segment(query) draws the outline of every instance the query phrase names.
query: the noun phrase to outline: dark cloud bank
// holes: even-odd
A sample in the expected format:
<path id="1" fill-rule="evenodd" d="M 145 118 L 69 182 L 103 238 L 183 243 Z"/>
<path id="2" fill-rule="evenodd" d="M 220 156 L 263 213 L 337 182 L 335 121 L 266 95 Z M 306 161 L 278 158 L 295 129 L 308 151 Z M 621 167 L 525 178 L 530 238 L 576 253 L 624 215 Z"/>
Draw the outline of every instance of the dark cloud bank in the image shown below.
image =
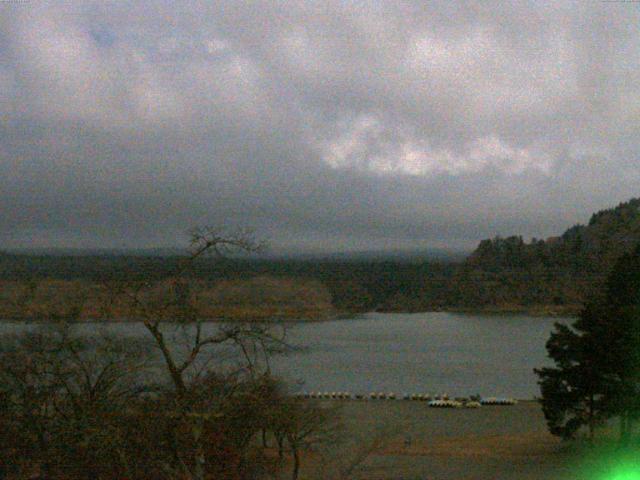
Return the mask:
<path id="1" fill-rule="evenodd" d="M 640 13 L 633 4 L 601 2 L 460 2 L 161 2 L 157 0 L 132 2 L 0 2 L 0 240 L 4 246 L 134 247 L 181 244 L 185 230 L 196 224 L 251 225 L 281 248 L 304 250 L 391 249 L 430 247 L 470 248 L 481 238 L 510 233 L 542 237 L 558 233 L 573 223 L 586 221 L 590 213 L 638 194 L 640 175 Z"/>

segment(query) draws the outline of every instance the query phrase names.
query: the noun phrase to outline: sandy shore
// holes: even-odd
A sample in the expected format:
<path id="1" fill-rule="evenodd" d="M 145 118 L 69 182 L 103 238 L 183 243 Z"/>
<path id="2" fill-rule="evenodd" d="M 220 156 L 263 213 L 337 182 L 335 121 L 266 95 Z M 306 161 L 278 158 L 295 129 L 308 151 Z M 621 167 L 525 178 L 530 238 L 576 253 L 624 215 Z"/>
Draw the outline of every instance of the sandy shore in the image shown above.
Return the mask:
<path id="1" fill-rule="evenodd" d="M 346 435 L 351 441 L 335 445 L 333 450 L 325 452 L 326 456 L 346 465 L 360 457 L 367 456 L 353 470 L 352 478 L 372 480 L 463 479 L 498 479 L 513 480 L 571 478 L 569 455 L 556 438 L 548 434 L 539 405 L 532 401 L 521 402 L 515 406 L 484 406 L 478 409 L 434 409 L 421 402 L 397 401 L 334 401 L 339 405 Z M 318 478 L 316 461 L 309 461 L 306 478 Z M 328 466 L 322 466 L 325 478 L 334 478 Z"/>

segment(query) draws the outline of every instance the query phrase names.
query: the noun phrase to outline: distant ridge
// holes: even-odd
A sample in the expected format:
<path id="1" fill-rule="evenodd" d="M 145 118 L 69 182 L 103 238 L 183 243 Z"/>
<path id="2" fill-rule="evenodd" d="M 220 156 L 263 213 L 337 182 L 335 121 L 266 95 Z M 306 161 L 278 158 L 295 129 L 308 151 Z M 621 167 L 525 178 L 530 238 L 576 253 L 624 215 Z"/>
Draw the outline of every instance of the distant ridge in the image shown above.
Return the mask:
<path id="1" fill-rule="evenodd" d="M 381 260 L 408 261 L 412 260 L 419 261 L 431 260 L 438 261 L 459 262 L 463 260 L 469 255 L 469 251 L 429 248 L 425 249 L 401 250 L 375 250 L 332 252 L 271 252 L 267 251 L 258 255 L 250 255 L 242 257 L 281 260 L 294 260 L 362 261 Z M 189 251 L 185 248 L 169 247 L 145 248 L 83 248 L 43 247 L 41 248 L 26 248 L 4 249 L 1 253 L 15 255 L 70 257 L 105 256 L 122 257 L 130 256 L 141 257 L 171 257 L 187 255 Z"/>
<path id="2" fill-rule="evenodd" d="M 425 249 L 397 250 L 372 250 L 304 253 L 297 253 L 267 254 L 267 257 L 297 260 L 340 261 L 375 261 L 379 260 L 408 261 L 434 261 L 457 262 L 463 261 L 469 255 L 470 251 L 430 248 Z"/>
<path id="3" fill-rule="evenodd" d="M 174 256 L 185 255 L 186 250 L 184 249 L 169 247 L 145 248 L 78 248 L 56 247 L 36 247 L 32 248 L 24 248 L 4 249 L 2 253 L 9 254 L 23 255 L 44 256 L 130 256 L 151 257 L 170 257 Z"/>

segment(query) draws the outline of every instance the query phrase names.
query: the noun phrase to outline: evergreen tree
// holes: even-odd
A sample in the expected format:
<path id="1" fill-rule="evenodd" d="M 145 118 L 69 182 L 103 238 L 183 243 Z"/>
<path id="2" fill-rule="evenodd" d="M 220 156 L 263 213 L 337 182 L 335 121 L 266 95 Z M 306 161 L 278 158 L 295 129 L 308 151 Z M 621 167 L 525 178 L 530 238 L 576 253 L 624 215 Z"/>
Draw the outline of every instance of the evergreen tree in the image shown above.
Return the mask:
<path id="1" fill-rule="evenodd" d="M 634 252 L 623 255 L 617 262 L 608 278 L 604 314 L 608 327 L 607 335 L 603 340 L 607 347 L 606 365 L 605 367 L 610 386 L 606 399 L 607 408 L 611 416 L 620 416 L 621 426 L 620 434 L 622 443 L 627 443 L 634 424 L 640 416 L 640 246 Z"/>
<path id="2" fill-rule="evenodd" d="M 556 367 L 547 367 L 534 370 L 540 378 L 539 384 L 542 396 L 540 400 L 550 432 L 565 439 L 573 438 L 579 429 L 584 426 L 588 427 L 590 438 L 593 438 L 595 427 L 606 417 L 605 401 L 608 385 L 604 368 L 606 353 L 600 340 L 606 332 L 606 322 L 603 322 L 600 305 L 594 302 L 585 307 L 577 321 L 571 326 L 557 323 L 546 345 L 549 356 L 555 361 Z"/>
<path id="3" fill-rule="evenodd" d="M 621 421 L 621 443 L 627 443 L 635 422 L 640 418 L 640 246 L 634 252 L 621 256 L 607 279 L 606 289 L 602 298 L 592 300 L 583 310 L 578 320 L 570 326 L 557 324 L 546 345 L 550 358 L 555 362 L 555 367 L 536 369 L 542 394 L 541 403 L 551 433 L 566 438 L 572 438 L 582 426 L 588 426 L 591 439 L 598 423 L 607 418 L 617 416 Z"/>

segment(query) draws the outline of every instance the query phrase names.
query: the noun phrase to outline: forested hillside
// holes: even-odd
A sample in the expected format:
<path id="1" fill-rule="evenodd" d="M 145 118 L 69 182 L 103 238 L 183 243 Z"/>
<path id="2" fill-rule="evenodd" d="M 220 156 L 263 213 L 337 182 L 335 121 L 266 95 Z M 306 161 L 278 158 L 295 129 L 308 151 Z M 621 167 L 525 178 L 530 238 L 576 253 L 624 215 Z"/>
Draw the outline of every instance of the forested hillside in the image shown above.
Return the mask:
<path id="1" fill-rule="evenodd" d="M 475 308 L 502 310 L 536 310 L 542 312 L 574 313 L 585 298 L 597 290 L 617 259 L 624 253 L 630 251 L 640 240 L 640 199 L 632 199 L 613 208 L 594 213 L 587 225 L 576 225 L 570 228 L 559 237 L 551 237 L 545 240 L 533 239 L 528 243 L 520 236 L 483 240 L 457 271 L 453 277 L 444 302 L 450 307 Z"/>

